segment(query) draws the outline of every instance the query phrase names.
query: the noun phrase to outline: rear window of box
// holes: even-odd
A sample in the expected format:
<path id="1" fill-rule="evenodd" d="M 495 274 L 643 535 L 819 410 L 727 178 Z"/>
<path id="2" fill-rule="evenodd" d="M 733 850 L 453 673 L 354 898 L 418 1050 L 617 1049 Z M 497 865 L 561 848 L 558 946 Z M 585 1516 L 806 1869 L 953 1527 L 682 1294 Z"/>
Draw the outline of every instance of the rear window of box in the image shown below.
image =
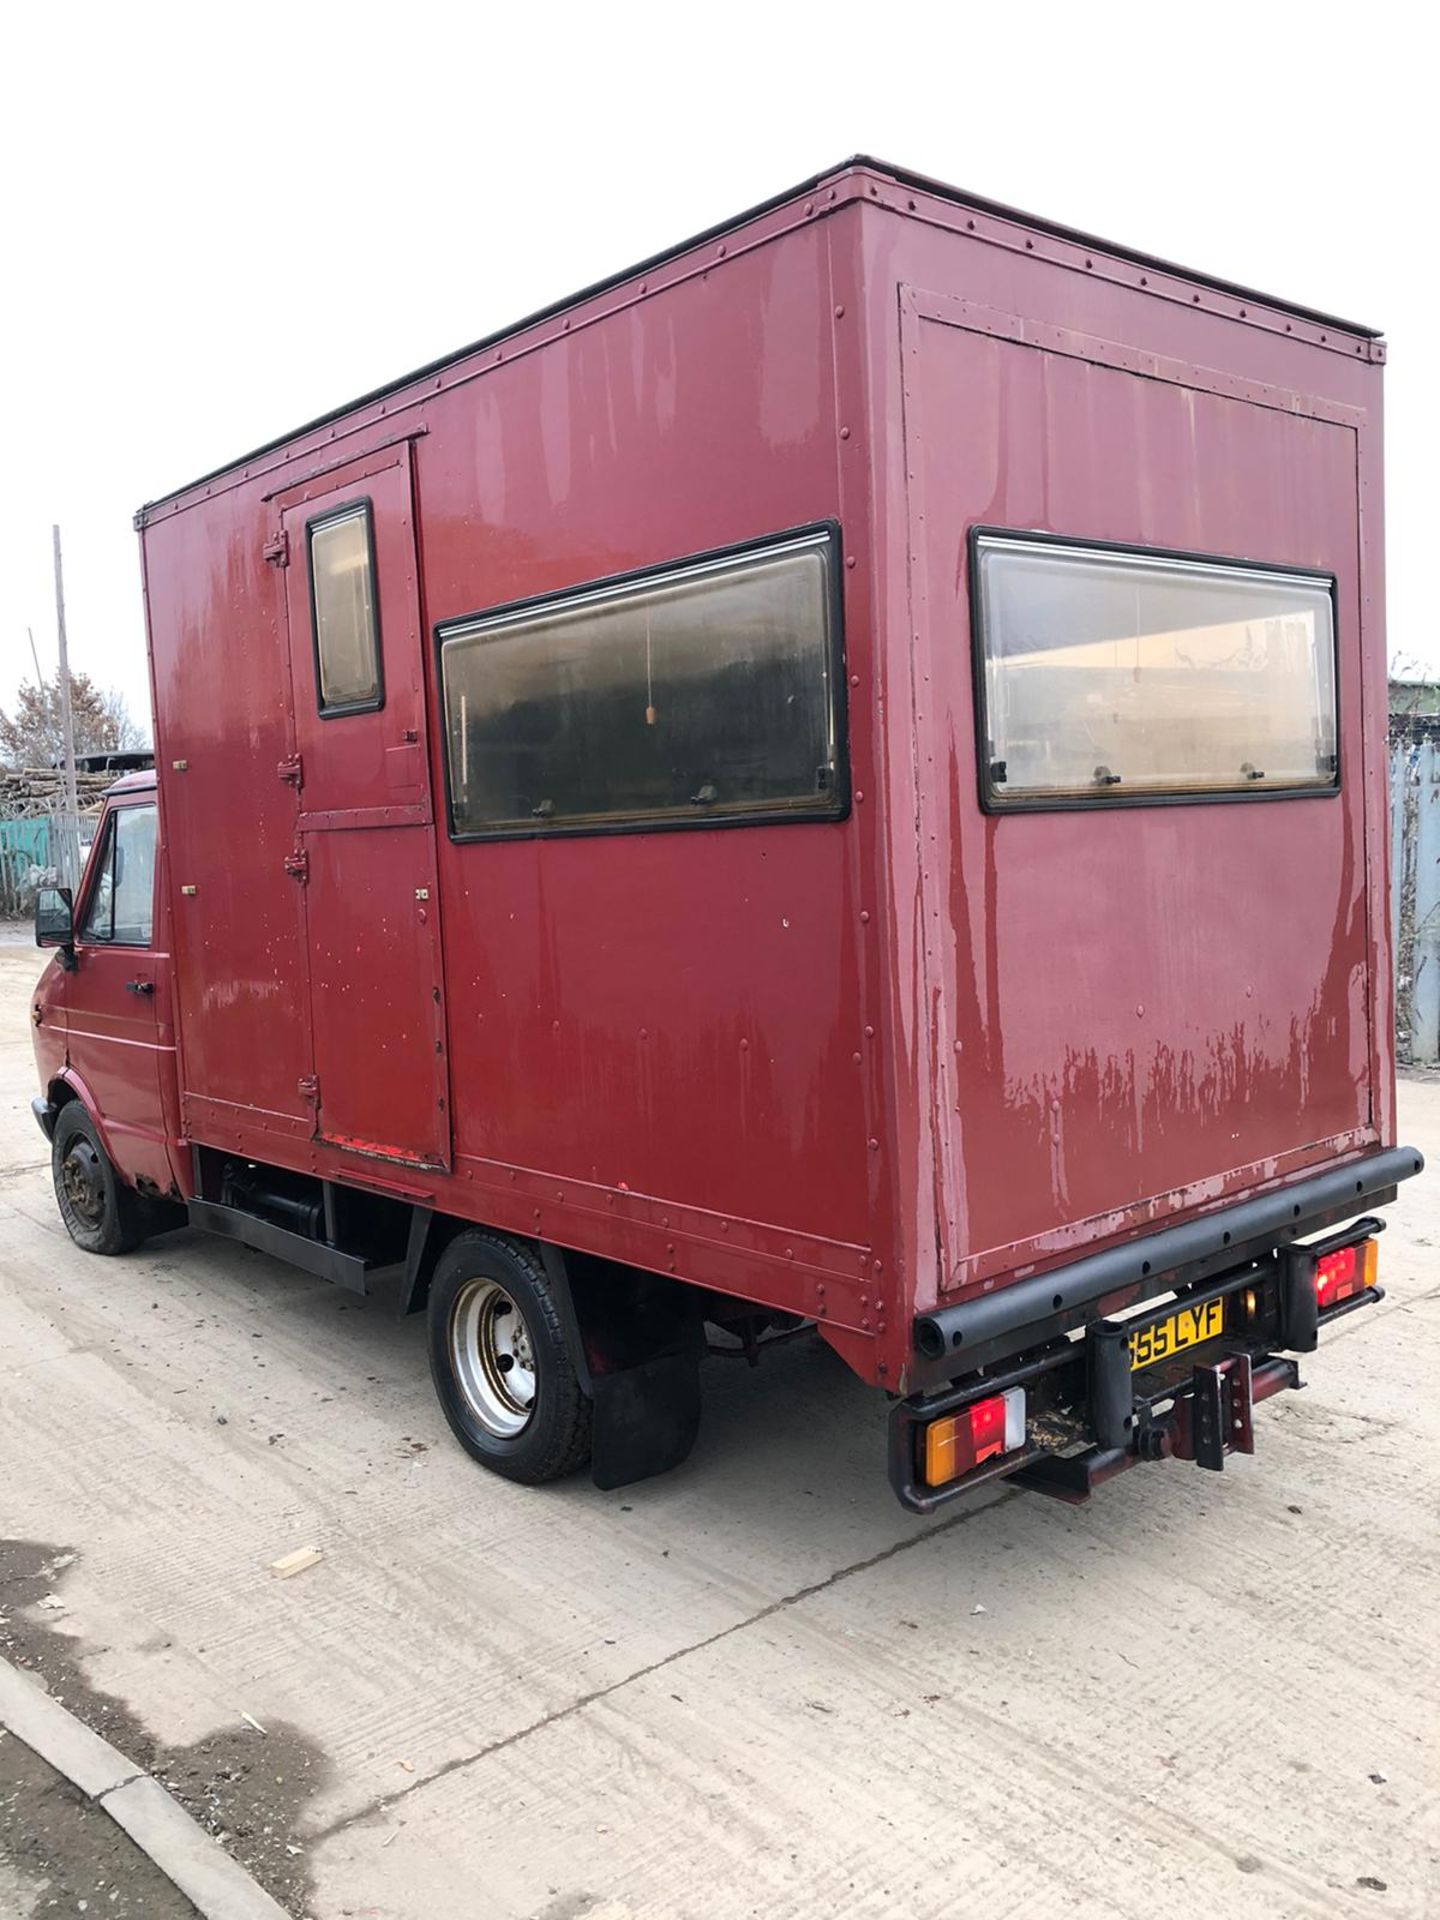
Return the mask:
<path id="1" fill-rule="evenodd" d="M 972 536 L 973 596 L 980 664 L 982 793 L 991 808 L 1327 790 L 1338 785 L 1335 630 L 1332 579 L 1313 573 L 977 530 Z"/>

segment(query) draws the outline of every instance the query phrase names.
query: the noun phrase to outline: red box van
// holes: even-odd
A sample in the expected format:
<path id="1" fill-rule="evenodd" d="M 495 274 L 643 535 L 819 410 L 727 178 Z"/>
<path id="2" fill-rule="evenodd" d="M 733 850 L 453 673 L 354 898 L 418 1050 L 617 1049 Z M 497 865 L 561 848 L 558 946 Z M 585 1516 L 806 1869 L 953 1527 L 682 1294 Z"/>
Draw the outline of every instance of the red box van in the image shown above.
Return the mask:
<path id="1" fill-rule="evenodd" d="M 924 1511 L 997 1474 L 1075 1500 L 1118 1469 L 1175 1455 L 1218 1469 L 1329 1322 L 1378 1298 L 1372 1208 L 1422 1163 L 1395 1143 L 1385 825 L 1379 340 L 1371 331 L 1210 280 L 862 158 L 228 465 L 139 513 L 159 765 L 114 787 L 79 895 L 42 901 L 39 937 L 58 949 L 35 997 L 36 1045 L 61 1212 L 79 1244 L 109 1254 L 184 1218 L 362 1291 L 385 1279 L 429 1319 L 434 1380 L 459 1442 L 502 1474 L 542 1482 L 589 1459 L 602 1486 L 673 1466 L 694 1440 L 705 1334 L 751 1352 L 806 1324 L 893 1401 L 889 1471 L 902 1501 Z"/>

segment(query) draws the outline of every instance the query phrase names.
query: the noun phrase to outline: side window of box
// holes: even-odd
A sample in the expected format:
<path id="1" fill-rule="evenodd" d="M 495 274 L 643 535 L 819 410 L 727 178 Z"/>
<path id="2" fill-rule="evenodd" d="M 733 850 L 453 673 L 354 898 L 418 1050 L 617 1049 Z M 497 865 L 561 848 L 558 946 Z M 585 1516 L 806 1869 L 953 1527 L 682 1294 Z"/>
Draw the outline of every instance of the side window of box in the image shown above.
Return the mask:
<path id="1" fill-rule="evenodd" d="M 371 502 L 360 499 L 310 522 L 306 529 L 318 706 L 322 718 L 375 710 L 384 703 L 376 604 L 374 550 Z"/>
<path id="2" fill-rule="evenodd" d="M 471 837 L 840 816 L 846 805 L 840 690 L 842 684 L 835 532 L 822 527 L 454 622 L 438 629 L 452 832 Z"/>

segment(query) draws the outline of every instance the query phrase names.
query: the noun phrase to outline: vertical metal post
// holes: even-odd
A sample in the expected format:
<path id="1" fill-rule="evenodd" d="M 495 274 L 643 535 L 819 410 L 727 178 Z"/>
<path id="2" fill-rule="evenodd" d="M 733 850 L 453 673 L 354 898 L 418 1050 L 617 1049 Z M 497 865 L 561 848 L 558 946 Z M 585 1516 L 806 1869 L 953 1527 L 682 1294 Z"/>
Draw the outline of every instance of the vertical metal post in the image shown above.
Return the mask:
<path id="1" fill-rule="evenodd" d="M 72 887 L 78 880 L 78 796 L 76 778 L 74 733 L 64 600 L 63 571 L 60 527 L 56 524 L 52 526 L 59 666 L 59 699 L 66 810 L 68 816 L 67 829 L 64 835 L 66 863 L 70 870 L 63 876 Z"/>
<path id="2" fill-rule="evenodd" d="M 1395 948 L 1397 1057 L 1402 1065 L 1440 1066 L 1440 737 L 1406 731 L 1391 741 L 1390 758 L 1392 861 L 1392 928 Z"/>
<path id="3" fill-rule="evenodd" d="M 1415 785 L 1413 868 L 1414 884 L 1411 952 L 1411 1060 L 1432 1067 L 1440 1065 L 1440 739 L 1430 737 L 1419 744 L 1413 774 Z"/>
<path id="4" fill-rule="evenodd" d="M 60 716 L 67 806 L 73 815 L 79 811 L 75 773 L 74 735 L 64 598 L 63 571 L 60 527 L 52 526 L 59 668 Z"/>

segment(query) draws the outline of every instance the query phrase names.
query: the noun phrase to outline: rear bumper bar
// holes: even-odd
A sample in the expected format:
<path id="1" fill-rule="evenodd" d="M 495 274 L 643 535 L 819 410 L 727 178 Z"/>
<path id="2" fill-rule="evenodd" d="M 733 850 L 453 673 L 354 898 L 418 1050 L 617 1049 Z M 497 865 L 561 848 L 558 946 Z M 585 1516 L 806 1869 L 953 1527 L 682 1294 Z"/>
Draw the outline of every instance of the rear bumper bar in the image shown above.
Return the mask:
<path id="1" fill-rule="evenodd" d="M 1111 1312 L 1190 1284 L 1394 1197 L 1397 1185 L 1423 1170 L 1423 1156 L 1411 1147 L 1389 1149 L 1289 1184 L 1277 1191 L 1086 1256 L 1067 1265 L 1003 1285 L 992 1292 L 918 1316 L 914 1323 L 915 1364 L 911 1384 L 921 1387 L 987 1366 L 1086 1323 L 1103 1300 Z"/>
<path id="2" fill-rule="evenodd" d="M 1139 1463 L 1181 1459 L 1218 1472 L 1229 1454 L 1254 1451 L 1253 1405 L 1302 1381 L 1295 1355 L 1314 1351 L 1326 1327 L 1384 1297 L 1374 1279 L 1321 1305 L 1315 1280 L 1322 1259 L 1381 1235 L 1385 1221 L 1349 1210 L 1349 1223 L 1313 1242 L 1284 1241 L 1218 1275 L 1188 1281 L 1163 1300 L 1128 1314 L 1110 1298 L 1107 1312 L 1091 1316 L 1081 1337 L 1050 1337 L 1019 1354 L 896 1401 L 890 1413 L 889 1473 L 900 1503 L 914 1513 L 929 1513 L 992 1480 L 1011 1477 L 1016 1485 L 1080 1504 L 1103 1482 Z M 928 1483 L 927 1436 L 937 1421 L 964 1433 L 966 1410 L 1016 1389 L 1024 1391 L 1025 1443 L 939 1483 Z"/>

